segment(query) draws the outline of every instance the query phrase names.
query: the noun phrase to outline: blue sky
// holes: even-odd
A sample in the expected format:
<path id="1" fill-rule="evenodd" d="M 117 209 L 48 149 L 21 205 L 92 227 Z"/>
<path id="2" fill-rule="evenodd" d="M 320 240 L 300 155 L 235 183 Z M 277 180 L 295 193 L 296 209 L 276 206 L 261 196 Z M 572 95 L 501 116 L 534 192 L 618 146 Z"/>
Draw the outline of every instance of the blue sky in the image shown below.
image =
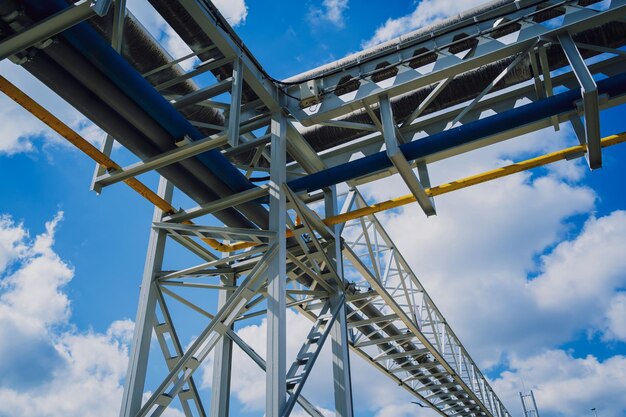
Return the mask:
<path id="1" fill-rule="evenodd" d="M 596 407 L 600 416 L 626 415 L 626 251 L 626 196 L 622 182 L 626 177 L 626 144 L 605 150 L 604 168 L 591 174 L 582 160 L 561 163 L 438 198 L 438 216 L 426 220 L 414 205 L 380 216 L 394 240 L 469 351 L 485 371 L 514 416 L 521 416 L 518 391 L 534 388 L 542 416 L 591 415 L 590 408 Z M 148 236 L 152 208 L 122 184 L 108 188 L 99 197 L 88 191 L 94 164 L 4 97 L 0 97 L 0 300 L 0 416 L 79 416 L 86 408 L 95 416 L 117 416 Z M 435 0 L 391 2 L 380 8 L 380 2 L 348 0 L 301 1 L 223 0 L 217 4 L 264 67 L 276 78 L 285 78 L 480 3 L 476 1 Z M 565 125 L 558 133 L 550 129 L 431 166 L 434 185 L 577 142 Z M 433 415 L 410 404 L 411 399 L 355 358 L 355 403 L 359 415 L 378 416 Z M 15 65 L 2 61 L 0 71 L 94 143 L 102 139 L 102 133 Z M 236 352 L 237 373 L 233 380 L 234 415 L 262 415 L 264 376 Z M 176 57 L 185 53 L 184 49 L 143 0 L 133 0 L 128 6 Z M 327 364 L 308 381 L 305 394 L 325 409 L 331 409 Z M 362 188 L 372 202 L 407 193 L 399 178 L 393 177 Z M 602 135 L 624 131 L 623 106 L 602 114 Z M 238 331 L 262 354 L 264 350 L 264 323 L 259 320 Z M 302 340 L 303 318 L 289 314 L 291 352 Z M 210 393 L 210 367 L 197 375 L 204 393 Z M 202 321 L 182 325 L 186 338 L 198 333 Z M 158 356 L 150 370 L 149 383 L 154 384 L 161 369 Z M 194 261 L 178 250 L 170 265 Z M 132 160 L 119 149 L 114 156 L 123 164 Z M 155 175 L 141 177 L 156 189 Z"/>

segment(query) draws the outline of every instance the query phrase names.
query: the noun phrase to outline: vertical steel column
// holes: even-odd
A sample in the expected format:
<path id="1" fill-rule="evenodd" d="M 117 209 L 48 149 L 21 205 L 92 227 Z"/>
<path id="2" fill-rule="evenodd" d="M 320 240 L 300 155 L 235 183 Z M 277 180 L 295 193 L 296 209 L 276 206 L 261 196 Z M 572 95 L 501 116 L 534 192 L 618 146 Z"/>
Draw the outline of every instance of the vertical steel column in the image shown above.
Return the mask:
<path id="1" fill-rule="evenodd" d="M 112 47 L 121 55 L 121 51 L 123 39 L 123 33 L 126 14 L 126 0 L 115 0 L 114 11 L 113 10 L 114 15 L 112 32 L 111 43 Z M 103 187 L 96 183 L 97 178 L 107 173 L 104 167 L 99 164 L 96 164 L 90 189 L 99 194 Z M 106 155 L 110 157 L 115 140 L 112 136 L 107 134 L 105 139 L 101 146 L 101 151 Z"/>
<path id="2" fill-rule="evenodd" d="M 334 388 L 336 417 L 353 417 L 353 406 L 351 380 L 351 374 L 349 352 L 349 344 L 347 322 L 345 306 L 345 298 L 340 297 L 345 288 L 337 288 L 337 292 L 330 297 L 331 310 L 334 310 L 338 302 L 344 304 L 339 311 L 330 333 L 331 337 Z M 342 225 L 338 224 L 333 227 L 333 232 L 335 236 L 335 244 L 334 253 L 329 253 L 330 257 L 335 263 L 335 268 L 342 282 L 343 280 L 343 266 L 341 240 L 341 236 Z M 325 197 L 325 215 L 327 218 L 338 214 L 336 187 L 334 186 L 324 191 Z"/>
<path id="3" fill-rule="evenodd" d="M 269 192 L 270 206 L 270 217 L 269 222 L 270 230 L 276 234 L 270 241 L 270 245 L 277 244 L 277 252 L 268 262 L 267 327 L 267 358 L 266 381 L 266 417 L 279 417 L 286 403 L 286 197 L 281 187 L 286 181 L 286 120 L 282 112 L 276 112 L 272 114 L 271 127 L 271 159 Z"/>
<path id="4" fill-rule="evenodd" d="M 211 417 L 226 417 L 229 415 L 230 395 L 232 364 L 232 339 L 228 337 L 223 337 L 218 341 L 214 351 L 214 356 L 212 386 L 212 394 L 210 414 Z M 217 312 L 224 306 L 229 296 L 233 293 L 232 289 L 219 290 Z M 221 280 L 223 285 L 230 287 L 235 286 L 235 279 L 233 274 L 223 275 Z M 225 252 L 224 257 L 229 256 Z"/>
<path id="5" fill-rule="evenodd" d="M 155 272 L 161 270 L 166 240 L 165 230 L 153 228 L 150 233 L 148 249 L 141 286 L 137 315 L 135 322 L 134 333 L 120 414 L 121 417 L 134 417 L 140 409 L 145 382 L 153 324 L 153 320 L 156 303 Z M 158 194 L 167 201 L 171 201 L 173 190 L 173 186 L 165 178 L 161 177 L 158 189 Z M 164 214 L 160 209 L 154 208 L 153 223 L 162 221 Z"/>

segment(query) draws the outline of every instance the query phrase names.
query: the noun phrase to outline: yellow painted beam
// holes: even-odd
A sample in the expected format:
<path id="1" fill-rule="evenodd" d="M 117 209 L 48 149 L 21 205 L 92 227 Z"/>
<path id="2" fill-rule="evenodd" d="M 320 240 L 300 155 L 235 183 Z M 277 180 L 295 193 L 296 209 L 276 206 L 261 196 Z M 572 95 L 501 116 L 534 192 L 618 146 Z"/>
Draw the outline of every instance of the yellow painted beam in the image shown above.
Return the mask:
<path id="1" fill-rule="evenodd" d="M 121 169 L 122 167 L 43 107 L 5 78 L 0 75 L 0 90 L 13 100 L 40 120 L 96 162 L 109 171 Z M 177 211 L 173 206 L 141 182 L 135 178 L 123 180 L 127 185 L 164 212 L 168 214 L 173 214 Z M 251 242 L 238 242 L 226 245 L 214 239 L 204 238 L 203 241 L 215 250 L 223 252 L 231 252 L 257 245 Z M 191 221 L 184 224 L 193 224 Z"/>
<path id="2" fill-rule="evenodd" d="M 568 148 L 523 161 L 440 185 L 429 188 L 425 190 L 427 195 L 431 197 L 437 196 L 504 177 L 566 159 L 577 157 L 587 152 L 586 146 L 580 145 Z M 406 205 L 416 201 L 412 194 L 408 194 L 397 198 L 378 203 L 340 215 L 325 219 L 324 223 L 330 226 L 358 218 Z M 604 148 L 626 142 L 626 132 L 605 137 L 601 141 L 601 146 Z"/>
<path id="3" fill-rule="evenodd" d="M 19 89 L 5 78 L 0 75 L 0 90 L 83 152 L 107 170 L 118 170 L 122 167 L 106 155 Z M 426 194 L 430 197 L 437 196 L 542 166 L 559 161 L 579 157 L 587 152 L 586 146 L 579 145 L 499 168 L 426 189 Z M 326 225 L 330 226 L 409 204 L 416 201 L 412 193 L 397 198 L 378 203 L 340 215 L 329 217 L 323 220 Z M 130 178 L 123 181 L 130 187 L 157 207 L 168 214 L 173 214 L 177 211 L 173 206 L 135 178 Z M 237 242 L 230 244 L 224 244 L 214 239 L 205 238 L 201 239 L 213 249 L 222 252 L 231 252 L 259 245 L 251 242 Z M 601 147 L 604 148 L 626 142 L 626 132 L 605 137 L 601 141 Z M 293 237 L 292 230 L 287 230 L 287 237 Z M 190 220 L 184 224 L 193 224 Z"/>

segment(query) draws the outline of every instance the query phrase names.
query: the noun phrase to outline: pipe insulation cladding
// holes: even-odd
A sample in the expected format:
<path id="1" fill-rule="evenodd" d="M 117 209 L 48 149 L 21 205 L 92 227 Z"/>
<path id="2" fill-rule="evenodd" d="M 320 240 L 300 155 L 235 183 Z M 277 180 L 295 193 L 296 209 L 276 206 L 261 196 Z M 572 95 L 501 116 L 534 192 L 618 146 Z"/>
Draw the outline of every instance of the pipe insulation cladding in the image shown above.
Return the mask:
<path id="1" fill-rule="evenodd" d="M 117 137 L 124 146 L 139 148 L 156 141 L 170 148 L 175 147 L 175 142 L 187 137 L 193 140 L 200 140 L 206 136 L 192 125 L 123 58 L 88 23 L 83 22 L 67 30 L 57 37 L 60 41 L 50 47 L 50 51 L 42 50 L 35 54 L 35 60 L 24 67 L 40 78 L 47 79 L 47 83 L 74 105 L 75 98 L 61 92 L 66 89 L 85 89 L 91 99 L 90 103 L 80 106 L 79 110 L 89 112 L 89 108 L 95 103 L 113 110 L 132 123 L 139 132 L 150 130 L 158 135 L 140 134 L 148 139 L 140 144 L 132 142 L 140 136 Z M 195 192 L 192 197 L 202 204 L 255 186 L 216 149 L 179 164 L 184 166 L 195 165 L 199 172 L 196 176 L 203 184 L 204 192 Z M 260 203 L 245 203 L 238 207 L 244 216 L 231 209 L 225 210 L 222 214 L 226 224 L 236 227 L 265 227 L 267 223 L 267 211 Z M 18 4 L 14 1 L 0 0 L 0 6 L 2 10 L 21 5 L 28 19 L 39 21 L 70 6 L 64 0 L 52 0 L 43 2 L 32 0 L 24 0 Z M 38 59 L 40 54 L 48 56 L 58 65 L 68 59 L 72 61 L 63 70 L 65 80 L 61 86 L 57 79 L 45 76 L 46 68 L 38 68 L 38 64 L 47 59 Z M 123 102 L 115 101 L 107 91 L 115 91 Z M 156 154 L 169 149 L 157 145 Z M 114 88 L 106 90 L 98 80 Z M 90 118 L 97 124 L 101 125 L 98 117 Z M 184 183 L 186 179 L 179 175 L 179 179 Z M 75 69 L 72 64 L 79 65 Z"/>

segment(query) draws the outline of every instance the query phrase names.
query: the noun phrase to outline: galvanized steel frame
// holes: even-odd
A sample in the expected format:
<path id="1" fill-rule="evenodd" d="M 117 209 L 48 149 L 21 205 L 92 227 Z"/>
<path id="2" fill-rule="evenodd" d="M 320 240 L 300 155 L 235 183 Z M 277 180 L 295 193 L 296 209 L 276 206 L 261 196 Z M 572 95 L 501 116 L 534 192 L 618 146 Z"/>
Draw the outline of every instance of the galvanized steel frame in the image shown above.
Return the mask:
<path id="1" fill-rule="evenodd" d="M 222 54 L 178 78 L 155 87 L 160 90 L 224 65 L 233 65 L 232 76 L 183 97 L 167 97 L 176 108 L 197 104 L 218 107 L 227 115 L 227 126 L 202 126 L 219 132 L 197 142 L 181 141 L 177 149 L 113 172 L 98 172 L 93 182 L 96 190 L 190 158 L 212 149 L 226 147 L 226 156 L 244 149 L 256 152 L 251 165 L 246 167 L 247 175 L 266 169 L 258 165 L 262 157 L 269 162 L 270 181 L 267 185 L 172 214 L 155 209 L 121 413 L 123 417 L 161 415 L 177 396 L 187 417 L 207 415 L 192 375 L 212 350 L 218 355 L 214 376 L 210 416 L 227 416 L 233 342 L 267 372 L 266 416 L 288 416 L 296 400 L 313 417 L 323 414 L 289 385 L 286 358 L 286 310 L 292 307 L 315 322 L 311 337 L 302 346 L 315 349 L 315 359 L 328 335 L 333 339 L 333 370 L 336 412 L 341 417 L 353 416 L 349 349 L 442 416 L 506 416 L 510 415 L 374 215 L 327 228 L 309 203 L 325 199 L 325 216 L 336 214 L 339 200 L 334 190 L 325 190 L 323 195 L 296 195 L 285 185 L 290 177 L 319 171 L 353 157 L 356 152 L 379 151 L 384 143 L 396 168 L 351 181 L 350 186 L 399 172 L 427 214 L 434 214 L 434 205 L 422 189 L 429 186 L 427 163 L 544 127 L 586 116 L 581 138 L 590 145 L 590 165 L 597 168 L 602 160 L 597 145 L 600 109 L 623 103 L 622 97 L 603 100 L 594 90 L 593 73 L 622 70 L 625 51 L 574 43 L 570 35 L 621 17 L 626 11 L 626 0 L 611 0 L 602 6 L 582 7 L 577 0 L 562 1 L 548 6 L 565 10 L 558 29 L 532 20 L 538 1 L 524 0 L 506 6 L 507 24 L 520 24 L 520 29 L 501 38 L 491 36 L 501 16 L 494 12 L 474 24 L 419 39 L 318 80 L 325 93 L 317 109 L 300 109 L 298 86 L 288 87 L 271 81 L 252 55 L 220 23 L 204 0 L 179 1 L 214 43 L 170 64 L 174 65 L 210 49 Z M 555 87 L 570 86 L 575 79 L 584 93 L 580 109 L 419 161 L 407 161 L 396 145 L 416 138 L 416 132 L 446 129 L 457 122 L 474 119 L 488 108 L 514 108 L 520 100 L 534 101 L 552 95 Z M 470 102 L 424 116 L 424 111 L 455 76 L 499 59 L 518 56 L 508 69 L 528 54 L 535 70 L 540 64 L 545 71 L 529 82 L 490 95 L 489 87 Z M 263 197 L 269 197 L 269 230 L 240 229 L 183 223 Z M 102 7 L 109 2 L 102 0 L 78 4 L 68 12 L 0 45 L 0 51 L 16 53 L 88 17 L 85 4 Z M 295 126 L 296 121 L 306 125 L 319 124 L 366 131 L 360 139 L 318 155 Z M 185 350 L 168 309 L 168 299 L 176 301 L 212 321 Z M 267 361 L 261 357 L 234 332 L 234 324 L 263 314 L 268 316 Z M 152 330 L 160 346 L 169 372 L 147 401 L 142 405 Z M 432 83 L 437 86 L 406 120 L 394 120 L 390 102 L 396 97 Z M 162 270 L 166 239 L 173 239 L 205 262 L 177 271 Z M 546 71 L 545 43 L 560 42 L 574 71 L 554 76 Z M 220 297 L 214 313 L 176 293 L 176 287 L 218 291 Z M 257 246 L 221 256 L 205 247 L 197 238 L 247 241 Z M 120 0 L 115 11 L 113 45 L 119 52 L 126 4 Z M 331 94 L 346 74 L 359 80 L 359 88 L 344 98 Z M 384 61 L 399 69 L 392 81 L 374 83 L 370 77 Z M 589 66 L 582 60 L 578 48 L 613 53 L 617 56 Z M 344 199 L 342 213 L 366 205 L 363 196 L 353 187 Z M 424 48 L 422 55 L 436 53 L 437 61 L 426 67 L 411 68 L 412 52 Z M 334 119 L 357 110 L 369 113 L 372 124 L 358 124 Z M 242 103 L 244 81 L 260 99 L 252 103 Z M 158 194 L 170 202 L 173 186 L 162 178 Z M 230 104 L 212 100 L 221 93 L 230 93 Z M 449 49 L 463 42 L 473 45 L 456 54 Z M 197 277 L 217 277 L 218 283 L 197 283 Z M 322 322 L 319 310 L 332 312 L 331 320 Z M 506 75 L 506 71 L 493 80 L 491 87 Z M 265 128 L 267 133 L 257 137 L 254 132 Z M 104 148 L 111 150 L 110 136 Z M 300 381 L 304 383 L 312 365 Z M 288 154 L 295 162 L 287 164 Z"/>

